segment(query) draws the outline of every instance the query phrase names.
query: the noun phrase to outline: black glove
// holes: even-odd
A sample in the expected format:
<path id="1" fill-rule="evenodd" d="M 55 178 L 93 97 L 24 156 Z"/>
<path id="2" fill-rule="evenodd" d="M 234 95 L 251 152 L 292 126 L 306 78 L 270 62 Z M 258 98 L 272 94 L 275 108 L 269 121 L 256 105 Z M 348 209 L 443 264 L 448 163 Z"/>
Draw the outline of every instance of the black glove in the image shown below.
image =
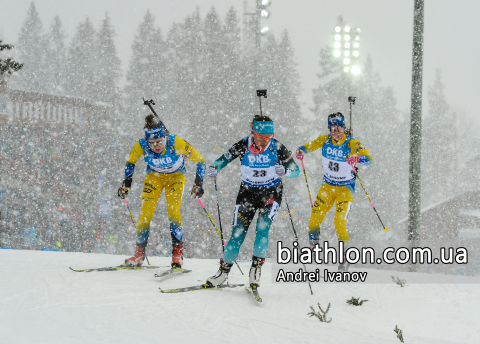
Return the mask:
<path id="1" fill-rule="evenodd" d="M 127 179 L 126 177 L 122 184 L 122 187 L 118 189 L 118 196 L 123 199 L 127 196 L 132 183 L 132 177 L 128 177 Z"/>
<path id="2" fill-rule="evenodd" d="M 192 187 L 191 194 L 193 198 L 197 198 L 195 197 L 201 198 L 203 196 L 204 192 L 204 190 L 202 186 L 200 185 L 195 185 Z"/>

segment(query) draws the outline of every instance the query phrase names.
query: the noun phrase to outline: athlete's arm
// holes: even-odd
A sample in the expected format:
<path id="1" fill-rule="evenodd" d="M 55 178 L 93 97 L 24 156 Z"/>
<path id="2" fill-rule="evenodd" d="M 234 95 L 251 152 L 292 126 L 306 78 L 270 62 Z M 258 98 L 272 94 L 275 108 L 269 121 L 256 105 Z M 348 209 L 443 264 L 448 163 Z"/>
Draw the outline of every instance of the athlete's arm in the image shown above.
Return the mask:
<path id="1" fill-rule="evenodd" d="M 246 144 L 247 144 L 245 139 L 243 139 L 236 143 L 226 152 L 213 163 L 212 166 L 217 167 L 218 171 L 219 172 L 232 161 L 236 159 L 236 158 L 240 156 L 240 154 L 246 150 Z"/>
<path id="2" fill-rule="evenodd" d="M 135 166 L 136 163 L 143 154 L 143 150 L 141 147 L 139 142 L 137 140 L 137 142 L 132 149 L 128 158 L 126 162 L 125 175 L 125 179 L 130 178 L 132 177 L 134 172 Z"/>
<path id="3" fill-rule="evenodd" d="M 198 164 L 197 165 L 195 183 L 195 185 L 202 186 L 203 184 L 203 179 L 205 174 L 206 164 L 204 157 L 192 146 L 189 143 L 177 136 L 176 135 L 174 144 L 176 155 L 183 155 L 193 162 Z"/>
<path id="4" fill-rule="evenodd" d="M 280 165 L 281 163 L 285 168 L 285 176 L 289 178 L 293 178 L 298 176 L 300 172 L 298 165 L 295 162 L 291 154 L 284 145 L 277 141 L 277 152 Z"/>
<path id="5" fill-rule="evenodd" d="M 350 142 L 351 155 L 355 155 L 359 156 L 359 163 L 366 165 L 370 165 L 372 163 L 373 159 L 371 155 L 362 145 L 358 140 L 352 139 Z"/>
<path id="6" fill-rule="evenodd" d="M 326 135 L 322 135 L 317 138 L 314 140 L 306 144 L 299 147 L 298 150 L 302 150 L 304 154 L 312 152 L 322 147 L 324 143 L 328 140 L 328 134 Z"/>

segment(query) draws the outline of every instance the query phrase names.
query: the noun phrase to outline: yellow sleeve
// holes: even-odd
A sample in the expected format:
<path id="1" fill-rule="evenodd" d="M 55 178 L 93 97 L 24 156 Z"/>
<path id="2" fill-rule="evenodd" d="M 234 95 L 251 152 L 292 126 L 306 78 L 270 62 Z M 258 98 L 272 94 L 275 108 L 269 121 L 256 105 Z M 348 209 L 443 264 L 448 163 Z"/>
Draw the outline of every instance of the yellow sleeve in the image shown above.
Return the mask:
<path id="1" fill-rule="evenodd" d="M 182 155 L 186 156 L 189 160 L 195 163 L 201 163 L 205 164 L 205 160 L 203 156 L 192 146 L 189 143 L 177 136 L 176 135 L 174 144 L 175 150 L 177 155 Z"/>
<path id="2" fill-rule="evenodd" d="M 371 164 L 373 158 L 369 152 L 369 151 L 365 149 L 361 143 L 357 140 L 353 139 L 351 140 L 350 141 L 350 145 L 351 155 L 358 155 L 360 158 L 360 163 L 367 165 Z"/>
<path id="3" fill-rule="evenodd" d="M 136 163 L 143 154 L 143 150 L 141 147 L 139 142 L 137 140 L 137 142 L 132 149 L 129 156 L 127 160 L 127 163 L 130 164 L 135 165 Z"/>
<path id="4" fill-rule="evenodd" d="M 324 144 L 328 139 L 329 135 L 328 134 L 326 135 L 322 135 L 317 138 L 314 140 L 298 148 L 301 150 L 302 150 L 307 153 L 312 152 L 322 147 Z"/>

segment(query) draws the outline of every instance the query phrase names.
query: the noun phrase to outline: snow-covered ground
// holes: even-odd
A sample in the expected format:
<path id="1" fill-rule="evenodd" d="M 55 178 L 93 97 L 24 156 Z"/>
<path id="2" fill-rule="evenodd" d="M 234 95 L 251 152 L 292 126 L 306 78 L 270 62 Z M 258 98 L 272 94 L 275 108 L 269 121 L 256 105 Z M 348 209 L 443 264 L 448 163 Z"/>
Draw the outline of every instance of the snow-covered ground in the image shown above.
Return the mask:
<path id="1" fill-rule="evenodd" d="M 400 343 L 393 330 L 396 325 L 402 330 L 405 343 L 480 343 L 480 288 L 478 284 L 410 284 L 403 288 L 393 283 L 372 284 L 350 283 L 314 283 L 312 296 L 307 284 L 272 283 L 272 263 L 266 263 L 262 272 L 262 285 L 259 289 L 264 302 L 259 306 L 243 288 L 199 291 L 176 294 L 161 294 L 158 287 L 167 288 L 183 287 L 202 283 L 217 270 L 218 260 L 185 259 L 185 267 L 192 269 L 191 273 L 161 281 L 155 278 L 152 270 L 77 273 L 69 270 L 70 266 L 76 269 L 117 265 L 123 261 L 124 256 L 96 254 L 10 250 L 0 250 L 0 337 L 2 343 L 248 343 Z M 327 317 L 332 318 L 332 323 L 323 323 L 308 314 L 310 304 L 316 306 L 318 301 L 324 308 L 331 303 Z M 233 266 L 230 283 L 246 283 L 249 278 Z M 353 296 L 369 300 L 361 306 L 355 307 L 345 302 Z M 154 265 L 169 265 L 170 258 L 151 257 L 149 262 Z M 393 272 L 369 270 L 369 274 L 383 274 L 388 279 Z M 241 269 L 248 274 L 249 262 L 240 262 Z M 393 273 L 408 281 L 410 273 Z"/>

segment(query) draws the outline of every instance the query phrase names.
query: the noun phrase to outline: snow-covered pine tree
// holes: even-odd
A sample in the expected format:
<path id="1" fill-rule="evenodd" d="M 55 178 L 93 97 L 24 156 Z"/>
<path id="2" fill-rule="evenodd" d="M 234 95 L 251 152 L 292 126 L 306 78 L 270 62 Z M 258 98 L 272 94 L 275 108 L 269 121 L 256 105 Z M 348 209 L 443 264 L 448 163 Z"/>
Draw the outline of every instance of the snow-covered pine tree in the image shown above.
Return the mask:
<path id="1" fill-rule="evenodd" d="M 120 61 L 117 55 L 114 41 L 115 31 L 111 23 L 110 17 L 109 17 L 107 12 L 101 26 L 96 35 L 96 58 L 94 67 L 95 69 L 94 100 L 105 102 L 113 106 L 117 106 L 119 102 L 118 82 L 120 77 Z"/>
<path id="2" fill-rule="evenodd" d="M 149 99 L 154 99 L 156 102 L 156 111 L 169 129 L 175 118 L 170 116 L 169 112 L 165 110 L 165 102 L 168 95 L 169 88 L 166 78 L 166 72 L 169 68 L 170 64 L 167 59 L 167 50 L 160 29 L 155 27 L 155 20 L 150 11 L 147 11 L 142 22 L 139 26 L 132 45 L 132 55 L 126 77 L 127 83 L 124 91 L 125 95 L 125 100 L 126 124 L 137 133 L 138 129 L 138 124 L 142 123 L 149 110 L 143 104 L 142 98 Z"/>
<path id="3" fill-rule="evenodd" d="M 241 55 L 241 44 L 240 31 L 238 19 L 235 9 L 231 7 L 228 12 L 224 21 L 223 30 L 225 38 L 225 45 L 222 52 L 224 55 L 224 71 L 225 77 L 223 81 L 224 89 L 224 97 L 223 102 L 225 109 L 225 115 L 229 121 L 228 128 L 225 129 L 229 132 L 229 140 L 236 140 L 241 138 L 244 133 L 239 132 L 238 127 L 244 128 L 244 123 L 250 120 L 251 114 L 242 111 L 242 107 L 245 102 L 242 90 Z"/>
<path id="4" fill-rule="evenodd" d="M 65 81 L 65 60 L 66 56 L 65 41 L 65 35 L 63 27 L 59 17 L 57 15 L 53 20 L 48 31 L 44 37 L 45 47 L 44 75 L 45 79 L 44 80 L 45 87 L 44 92 L 55 94 L 63 94 L 63 84 Z"/>
<path id="5" fill-rule="evenodd" d="M 12 80 L 11 87 L 18 88 L 29 91 L 42 92 L 45 86 L 44 82 L 45 78 L 43 64 L 45 56 L 44 51 L 43 26 L 36 8 L 34 2 L 32 2 L 27 13 L 27 17 L 21 29 L 18 40 L 19 58 L 24 64 L 23 68 L 19 72 L 17 76 Z"/>
<path id="6" fill-rule="evenodd" d="M 186 18 L 183 23 L 173 25 L 168 34 L 167 43 L 169 53 L 168 58 L 171 64 L 168 73 L 168 78 L 172 83 L 169 88 L 168 103 L 168 112 L 172 122 L 175 121 L 174 128 L 176 133 L 188 140 L 203 131 L 196 128 L 203 128 L 208 121 L 205 117 L 207 110 L 208 99 L 205 95 L 205 90 L 203 90 L 206 70 L 204 47 L 204 29 L 198 9 L 195 12 Z M 209 143 L 205 142 L 205 138 L 202 137 L 200 142 L 192 142 L 194 146 L 204 152 Z"/>
<path id="7" fill-rule="evenodd" d="M 87 99 L 95 99 L 95 66 L 96 62 L 95 35 L 95 30 L 88 16 L 84 23 L 79 24 L 68 49 L 66 68 L 66 74 L 64 87 L 66 94 Z"/>
<path id="8" fill-rule="evenodd" d="M 451 110 L 444 93 L 445 86 L 442 82 L 441 75 L 441 70 L 437 69 L 433 86 L 429 86 L 427 96 L 429 107 L 428 117 L 424 118 L 422 146 L 422 206 L 427 206 L 440 201 L 457 194 L 455 190 L 458 185 L 456 175 L 458 168 L 457 154 L 458 140 L 456 128 L 456 117 Z"/>
<path id="9" fill-rule="evenodd" d="M 2 76 L 8 74 L 13 74 L 13 72 L 20 70 L 23 66 L 24 65 L 20 63 L 15 61 L 10 57 L 6 57 L 5 60 L 0 59 L 0 83 L 2 80 Z M 0 52 L 4 51 L 5 50 L 10 50 L 15 46 L 8 44 L 2 44 L 2 42 L 0 39 Z"/>

